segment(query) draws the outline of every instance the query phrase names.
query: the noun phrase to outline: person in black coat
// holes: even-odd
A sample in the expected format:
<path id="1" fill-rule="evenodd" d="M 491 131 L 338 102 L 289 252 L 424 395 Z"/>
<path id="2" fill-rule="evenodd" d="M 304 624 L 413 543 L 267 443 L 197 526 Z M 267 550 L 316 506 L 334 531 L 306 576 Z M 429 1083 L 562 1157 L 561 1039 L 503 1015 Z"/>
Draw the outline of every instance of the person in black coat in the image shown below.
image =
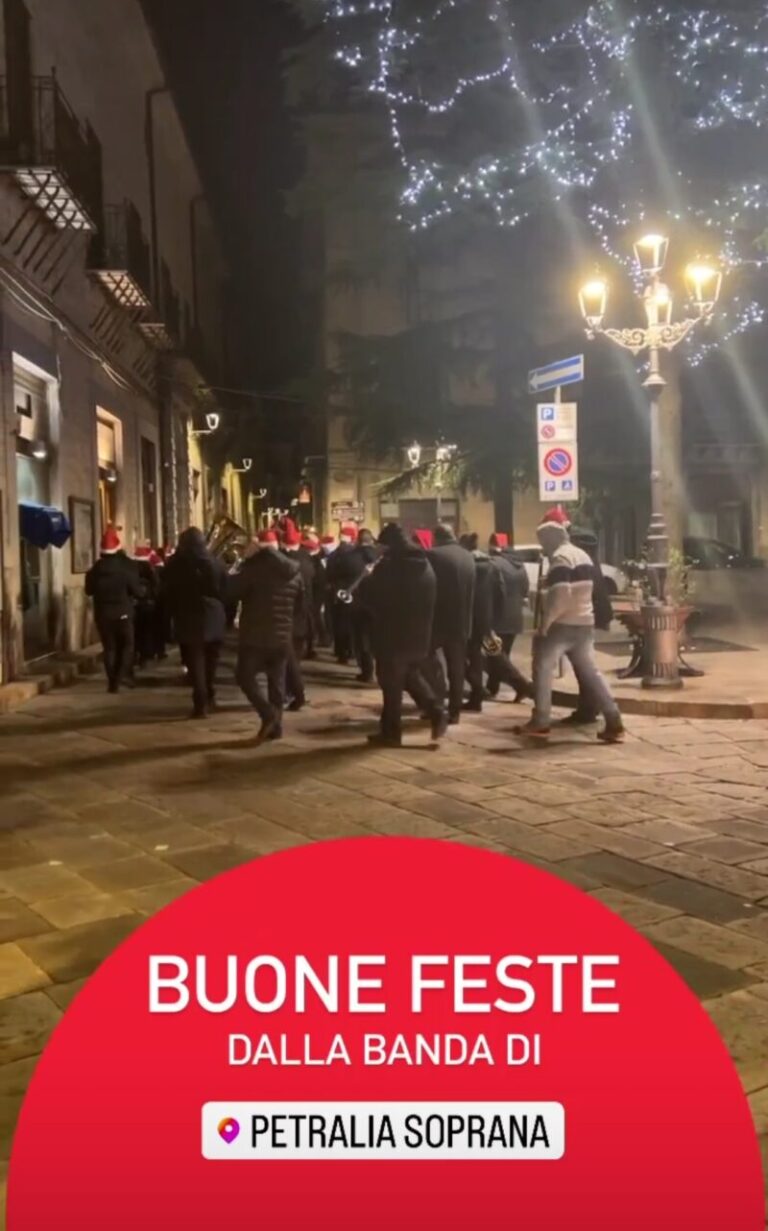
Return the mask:
<path id="1" fill-rule="evenodd" d="M 401 527 L 391 524 L 382 531 L 379 541 L 386 551 L 359 587 L 360 600 L 370 613 L 372 644 L 383 701 L 380 732 L 370 740 L 388 747 L 400 746 L 402 739 L 402 706 L 404 689 L 421 697 L 431 717 L 433 739 L 438 739 L 445 733 L 446 723 L 443 707 L 422 674 L 422 667 L 430 649 L 437 588 L 435 574 L 424 550 L 410 541 Z"/>
<path id="2" fill-rule="evenodd" d="M 136 568 L 123 552 L 117 532 L 110 526 L 102 538 L 100 558 L 85 575 L 85 594 L 93 599 L 95 620 L 102 646 L 109 693 L 118 693 L 125 672 L 130 672 L 133 666 L 135 605 L 142 595 L 141 583 Z"/>
<path id="3" fill-rule="evenodd" d="M 496 618 L 494 630 L 501 640 L 502 655 L 487 658 L 488 679 L 488 691 L 491 696 L 497 696 L 502 682 L 504 660 L 509 662 L 515 639 L 523 632 L 525 603 L 529 595 L 530 584 L 527 571 L 523 563 L 515 559 L 505 548 L 506 544 L 499 535 L 492 534 L 489 545 L 489 553 L 493 566 L 500 573 L 504 594 L 503 602 Z"/>
<path id="4" fill-rule="evenodd" d="M 204 534 L 194 526 L 181 533 L 176 551 L 165 566 L 163 577 L 163 594 L 171 616 L 177 641 L 192 684 L 194 705 L 192 717 L 202 718 L 215 707 L 216 672 L 226 631 L 225 597 L 227 576 L 224 565 L 208 551 Z"/>
<path id="5" fill-rule="evenodd" d="M 301 548 L 301 536 L 292 523 L 284 533 L 282 543 L 282 554 L 297 565 L 302 581 L 304 600 L 295 608 L 293 637 L 289 648 L 286 672 L 286 687 L 291 699 L 288 709 L 292 712 L 299 712 L 306 704 L 306 692 L 301 663 L 312 636 L 313 609 L 311 599 L 315 576 L 314 567 L 310 558 Z"/>
<path id="6" fill-rule="evenodd" d="M 434 531 L 434 546 L 428 556 L 436 577 L 437 592 L 430 660 L 430 677 L 437 692 L 443 698 L 448 691 L 449 703 L 449 723 L 459 723 L 462 706 L 468 645 L 472 632 L 476 572 L 473 560 L 457 541 L 452 529 L 440 524 Z M 444 656 L 448 677 L 447 689 L 445 675 L 438 654 Z"/>
<path id="7" fill-rule="evenodd" d="M 259 546 L 244 562 L 239 573 L 229 580 L 228 592 L 234 601 L 241 604 L 239 627 L 239 645 L 236 678 L 239 686 L 261 718 L 262 724 L 257 737 L 257 743 L 281 738 L 286 684 L 286 669 L 301 609 L 305 603 L 304 590 L 298 563 L 279 553 L 276 533 L 262 530 L 259 534 Z M 262 673 L 267 677 L 267 694 L 260 688 L 259 677 Z"/>
<path id="8" fill-rule="evenodd" d="M 356 548 L 358 533 L 357 526 L 352 524 L 341 526 L 339 545 L 327 559 L 327 571 L 328 601 L 331 605 L 335 657 L 340 665 L 347 665 L 354 654 L 352 617 L 351 607 L 338 599 L 338 592 L 349 591 L 364 571 L 364 565 Z"/>
<path id="9" fill-rule="evenodd" d="M 157 558 L 149 545 L 138 545 L 134 552 L 134 562 L 138 574 L 142 592 L 136 606 L 135 621 L 135 652 L 137 665 L 139 669 L 156 656 L 157 628 L 157 610 L 159 591 L 159 578 L 154 561 Z"/>
<path id="10" fill-rule="evenodd" d="M 375 667 L 371 636 L 371 615 L 360 600 L 359 590 L 355 590 L 352 604 L 350 608 L 353 648 L 359 668 L 358 682 L 369 684 L 373 681 Z M 365 574 L 371 570 L 379 555 L 373 534 L 368 529 L 362 529 L 359 533 L 357 544 L 353 550 L 355 556 L 354 567 L 355 579 L 351 584 L 356 585 Z"/>
<path id="11" fill-rule="evenodd" d="M 489 656 L 484 653 L 484 641 L 497 631 L 497 624 L 504 621 L 506 598 L 503 581 L 490 556 L 479 549 L 477 534 L 465 536 L 465 547 L 475 561 L 476 577 L 472 632 L 467 646 L 467 679 L 470 689 L 470 696 L 464 708 L 470 712 L 481 714 L 484 696 L 483 675 L 491 661 L 495 661 L 500 678 L 514 687 L 517 696 L 529 695 L 532 685 L 504 655 Z"/>

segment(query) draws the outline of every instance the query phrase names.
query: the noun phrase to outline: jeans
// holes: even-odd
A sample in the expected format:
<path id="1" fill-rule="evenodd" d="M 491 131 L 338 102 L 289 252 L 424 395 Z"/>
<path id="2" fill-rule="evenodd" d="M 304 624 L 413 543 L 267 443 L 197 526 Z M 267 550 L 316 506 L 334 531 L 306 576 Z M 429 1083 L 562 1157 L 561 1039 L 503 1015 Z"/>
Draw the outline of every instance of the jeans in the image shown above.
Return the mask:
<path id="1" fill-rule="evenodd" d="M 103 649 L 104 666 L 110 689 L 117 689 L 125 673 L 131 673 L 133 666 L 134 640 L 134 622 L 132 616 L 125 615 L 116 617 L 102 616 L 97 618 L 97 626 Z"/>
<path id="2" fill-rule="evenodd" d="M 378 658 L 376 664 L 378 682 L 383 696 L 383 705 L 381 717 L 381 734 L 388 739 L 400 739 L 402 732 L 402 714 L 403 692 L 407 690 L 412 694 L 419 697 L 419 703 L 436 717 L 440 714 L 442 707 L 422 673 L 422 663 L 413 661 L 405 655 L 392 655 Z"/>
<path id="3" fill-rule="evenodd" d="M 620 722 L 620 712 L 607 683 L 598 670 L 594 658 L 594 631 L 592 627 L 555 624 L 545 636 L 538 637 L 534 643 L 534 707 L 532 726 L 539 728 L 548 728 L 551 720 L 552 690 L 554 675 L 561 657 L 567 656 L 571 662 L 579 680 L 581 693 L 591 701 L 597 712 L 602 713 L 608 723 Z"/>
<path id="4" fill-rule="evenodd" d="M 269 722 L 276 718 L 279 728 L 285 703 L 287 648 L 265 649 L 244 645 L 239 648 L 236 672 L 236 680 L 243 693 L 264 722 Z M 263 673 L 267 677 L 267 695 L 259 684 L 258 676 Z"/>
<path id="5" fill-rule="evenodd" d="M 222 647 L 220 642 L 188 642 L 180 645 L 182 662 L 187 669 L 192 687 L 194 709 L 196 713 L 201 713 L 215 702 L 216 673 Z"/>

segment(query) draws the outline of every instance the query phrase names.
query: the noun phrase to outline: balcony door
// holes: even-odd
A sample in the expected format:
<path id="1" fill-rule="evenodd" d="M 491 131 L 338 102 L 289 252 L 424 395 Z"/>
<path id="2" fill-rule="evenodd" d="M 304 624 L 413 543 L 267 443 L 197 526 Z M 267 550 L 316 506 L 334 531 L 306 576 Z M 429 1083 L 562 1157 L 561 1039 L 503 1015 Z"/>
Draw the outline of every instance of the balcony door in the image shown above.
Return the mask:
<path id="1" fill-rule="evenodd" d="M 15 153 L 23 156 L 24 151 L 31 152 L 34 141 L 30 15 L 23 0 L 4 0 L 4 23 L 7 96 L 6 100 L 8 133 L 3 135 L 10 138 Z"/>

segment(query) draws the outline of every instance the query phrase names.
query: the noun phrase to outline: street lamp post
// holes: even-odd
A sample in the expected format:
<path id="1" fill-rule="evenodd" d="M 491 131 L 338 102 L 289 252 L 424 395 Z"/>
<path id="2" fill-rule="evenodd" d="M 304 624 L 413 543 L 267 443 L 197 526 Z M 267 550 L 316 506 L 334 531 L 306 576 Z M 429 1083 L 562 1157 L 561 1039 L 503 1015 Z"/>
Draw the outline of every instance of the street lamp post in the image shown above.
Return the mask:
<path id="1" fill-rule="evenodd" d="M 661 396 L 666 384 L 661 368 L 661 351 L 671 351 L 683 341 L 697 325 L 711 321 L 721 288 L 722 273 L 703 264 L 690 265 L 686 271 L 687 295 L 697 315 L 672 323 L 672 294 L 661 278 L 670 241 L 661 235 L 647 235 L 635 245 L 635 255 L 644 283 L 642 299 L 647 321 L 646 327 L 616 329 L 603 326 L 607 308 L 608 286 L 603 280 L 592 281 L 583 288 L 579 298 L 588 338 L 603 336 L 634 355 L 648 354 L 648 374 L 643 384 L 649 393 L 651 462 L 650 484 L 651 516 L 648 538 L 649 567 L 653 581 L 653 597 L 644 609 L 645 631 L 645 660 L 644 687 L 682 687 L 678 663 L 678 622 L 676 609 L 667 603 L 667 577 L 669 565 L 669 541 L 663 506 L 661 415 Z"/>

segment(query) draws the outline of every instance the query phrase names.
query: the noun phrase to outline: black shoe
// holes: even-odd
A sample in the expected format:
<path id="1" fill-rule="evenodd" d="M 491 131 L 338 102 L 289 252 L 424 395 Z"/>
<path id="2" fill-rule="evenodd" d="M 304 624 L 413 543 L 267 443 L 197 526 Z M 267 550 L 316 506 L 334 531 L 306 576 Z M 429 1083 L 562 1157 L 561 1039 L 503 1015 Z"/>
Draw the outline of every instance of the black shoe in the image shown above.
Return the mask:
<path id="1" fill-rule="evenodd" d="M 609 744 L 620 744 L 624 742 L 626 731 L 621 720 L 616 721 L 607 722 L 605 728 L 597 734 L 597 739 L 602 742 Z"/>
<path id="2" fill-rule="evenodd" d="M 482 702 L 469 701 L 464 703 L 463 708 L 464 712 L 478 714 L 482 713 Z"/>
<path id="3" fill-rule="evenodd" d="M 367 737 L 368 743 L 375 746 L 390 748 L 402 748 L 402 737 L 388 736 L 378 732 Z"/>
<path id="4" fill-rule="evenodd" d="M 569 716 L 561 720 L 559 726 L 576 727 L 588 726 L 596 724 L 598 720 L 597 716 L 593 716 L 576 710 Z"/>
<path id="5" fill-rule="evenodd" d="M 260 746 L 281 734 L 277 717 L 273 717 L 262 722 L 262 726 L 257 734 L 255 742 L 256 746 Z"/>
<path id="6" fill-rule="evenodd" d="M 283 732 L 281 728 L 276 728 L 266 737 L 268 742 L 274 742 L 279 741 L 283 739 Z"/>
<path id="7" fill-rule="evenodd" d="M 356 678 L 357 682 L 366 685 L 372 685 L 374 682 L 373 676 L 368 674 L 360 673 Z"/>
<path id="8" fill-rule="evenodd" d="M 208 715 L 206 708 L 195 708 L 190 715 L 190 720 L 196 720 L 205 719 Z"/>
<path id="9" fill-rule="evenodd" d="M 110 694 L 118 694 L 120 690 L 118 684 L 114 683 L 109 683 L 106 691 Z"/>
<path id="10" fill-rule="evenodd" d="M 448 726 L 458 726 L 460 723 L 460 714 L 455 712 L 451 712 L 448 717 Z"/>
<path id="11" fill-rule="evenodd" d="M 433 714 L 431 720 L 431 737 L 434 742 L 438 742 L 446 735 L 448 727 L 448 718 L 444 711 L 440 710 Z"/>
<path id="12" fill-rule="evenodd" d="M 306 699 L 302 698 L 294 698 L 287 707 L 288 712 L 293 713 L 301 712 L 306 707 Z"/>

